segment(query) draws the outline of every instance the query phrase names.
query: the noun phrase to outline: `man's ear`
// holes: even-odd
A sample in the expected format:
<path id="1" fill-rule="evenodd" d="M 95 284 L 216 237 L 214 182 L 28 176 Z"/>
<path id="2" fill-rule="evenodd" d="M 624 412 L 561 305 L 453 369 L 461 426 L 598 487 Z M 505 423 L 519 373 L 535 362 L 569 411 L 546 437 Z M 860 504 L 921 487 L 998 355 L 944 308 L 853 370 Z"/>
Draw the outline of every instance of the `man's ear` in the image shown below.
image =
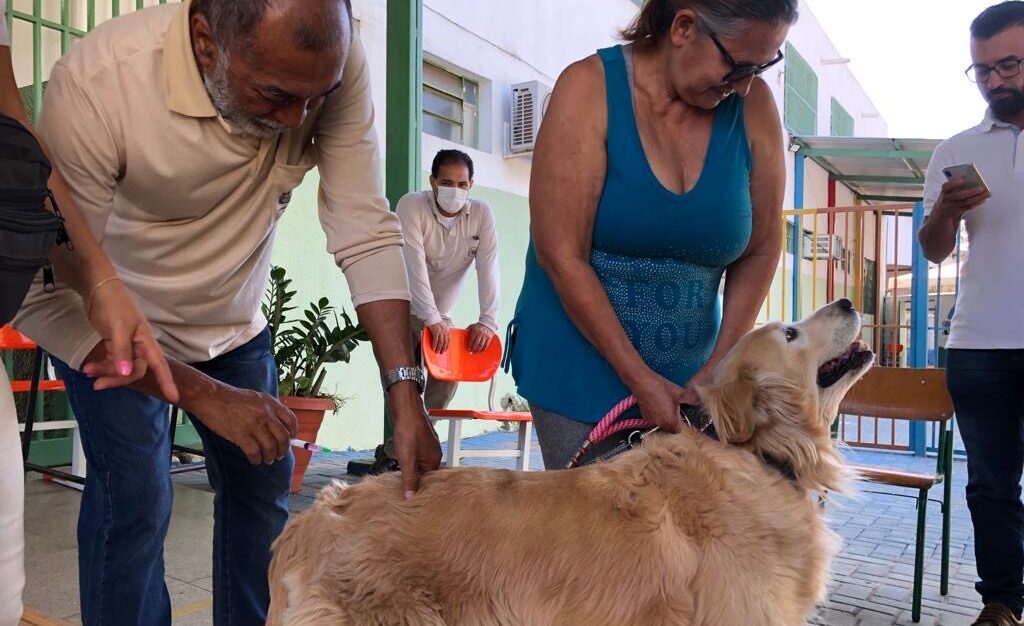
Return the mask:
<path id="1" fill-rule="evenodd" d="M 205 15 L 195 11 L 190 17 L 190 29 L 193 52 L 200 70 L 204 76 L 213 71 L 216 65 L 220 52 L 213 36 L 211 27 Z"/>

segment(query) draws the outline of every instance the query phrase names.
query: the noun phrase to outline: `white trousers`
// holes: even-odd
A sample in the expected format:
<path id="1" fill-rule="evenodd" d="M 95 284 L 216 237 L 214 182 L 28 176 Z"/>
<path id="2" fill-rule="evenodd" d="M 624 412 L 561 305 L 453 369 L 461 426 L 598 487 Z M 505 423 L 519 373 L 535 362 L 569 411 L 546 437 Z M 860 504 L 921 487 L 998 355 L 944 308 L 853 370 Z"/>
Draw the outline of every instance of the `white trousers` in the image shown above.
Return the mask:
<path id="1" fill-rule="evenodd" d="M 16 411 L 5 368 L 0 363 L 0 582 L 0 626 L 18 626 L 23 611 L 22 594 L 25 584 L 24 561 L 24 475 Z"/>

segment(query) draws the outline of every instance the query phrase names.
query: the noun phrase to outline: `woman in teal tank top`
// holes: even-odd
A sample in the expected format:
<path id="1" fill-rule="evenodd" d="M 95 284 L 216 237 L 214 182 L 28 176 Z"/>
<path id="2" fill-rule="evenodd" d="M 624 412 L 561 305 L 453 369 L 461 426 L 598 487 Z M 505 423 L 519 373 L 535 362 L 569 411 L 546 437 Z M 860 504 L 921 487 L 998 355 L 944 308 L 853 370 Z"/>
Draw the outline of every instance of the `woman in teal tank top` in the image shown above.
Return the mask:
<path id="1" fill-rule="evenodd" d="M 534 152 L 531 186 L 531 235 L 524 281 L 509 336 L 507 357 L 520 393 L 529 401 L 547 468 L 562 467 L 592 427 L 616 402 L 633 393 L 641 413 L 668 431 L 680 430 L 679 404 L 699 404 L 696 388 L 708 379 L 715 364 L 754 323 L 775 272 L 781 249 L 781 208 L 784 185 L 782 131 L 771 91 L 757 75 L 781 59 L 779 48 L 796 16 L 796 0 L 648 0 L 634 24 L 623 34 L 629 45 L 604 49 L 566 69 L 556 85 Z"/>

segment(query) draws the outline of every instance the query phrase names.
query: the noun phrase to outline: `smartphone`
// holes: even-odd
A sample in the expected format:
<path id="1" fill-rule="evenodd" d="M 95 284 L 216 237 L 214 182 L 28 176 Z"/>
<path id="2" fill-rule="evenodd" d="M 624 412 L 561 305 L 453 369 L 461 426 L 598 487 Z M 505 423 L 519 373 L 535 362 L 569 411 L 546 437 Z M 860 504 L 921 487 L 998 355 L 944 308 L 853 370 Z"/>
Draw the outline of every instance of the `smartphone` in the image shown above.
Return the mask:
<path id="1" fill-rule="evenodd" d="M 968 187 L 980 187 L 988 191 L 989 189 L 977 168 L 972 162 L 966 164 L 956 165 L 944 168 L 943 172 L 947 180 L 955 178 L 960 178 L 964 179 Z"/>

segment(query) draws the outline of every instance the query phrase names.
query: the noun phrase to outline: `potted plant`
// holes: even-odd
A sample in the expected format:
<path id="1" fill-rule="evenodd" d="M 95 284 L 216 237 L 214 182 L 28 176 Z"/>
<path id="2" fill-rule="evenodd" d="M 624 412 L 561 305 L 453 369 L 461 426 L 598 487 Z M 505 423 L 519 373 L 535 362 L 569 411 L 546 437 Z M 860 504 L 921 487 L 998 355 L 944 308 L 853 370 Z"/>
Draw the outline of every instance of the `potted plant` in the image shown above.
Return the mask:
<path id="1" fill-rule="evenodd" d="M 284 268 L 275 266 L 271 268 L 270 281 L 262 309 L 269 323 L 271 342 L 278 374 L 280 400 L 295 413 L 298 423 L 297 438 L 314 442 L 327 410 L 336 411 L 343 403 L 342 397 L 322 391 L 328 363 L 349 362 L 352 350 L 368 339 L 364 329 L 353 322 L 343 309 L 339 315 L 324 296 L 308 305 L 299 317 L 293 318 L 287 314 L 297 308 L 289 305 L 297 292 L 290 289 L 291 282 Z M 311 457 L 311 451 L 294 449 L 295 465 L 291 486 L 291 493 L 299 491 Z"/>

